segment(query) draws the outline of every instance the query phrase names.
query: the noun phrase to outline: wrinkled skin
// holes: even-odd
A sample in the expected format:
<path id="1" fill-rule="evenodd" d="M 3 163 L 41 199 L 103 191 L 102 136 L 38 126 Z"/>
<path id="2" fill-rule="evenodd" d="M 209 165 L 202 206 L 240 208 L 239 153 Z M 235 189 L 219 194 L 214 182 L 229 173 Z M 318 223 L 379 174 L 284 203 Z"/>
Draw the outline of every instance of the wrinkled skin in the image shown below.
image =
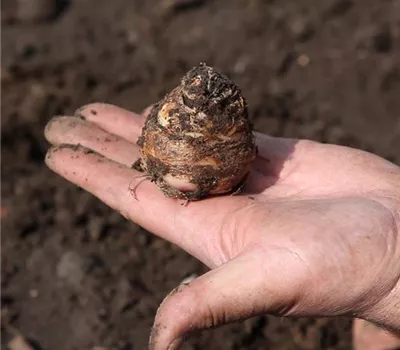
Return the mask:
<path id="1" fill-rule="evenodd" d="M 109 105 L 93 104 L 79 110 L 76 117 L 57 117 L 47 125 L 45 135 L 53 145 L 46 157 L 46 163 L 52 170 L 90 192 L 123 215 L 155 234 L 179 246 L 210 267 L 210 271 L 186 285 L 181 286 L 167 297 L 158 310 L 149 348 L 156 350 L 172 349 L 178 346 L 182 337 L 194 331 L 265 313 L 287 316 L 325 316 L 350 315 L 372 321 L 396 331 L 400 331 L 400 171 L 397 166 L 374 155 L 354 149 L 308 141 L 277 138 L 256 134 L 259 156 L 241 194 L 234 196 L 220 196 L 182 206 L 181 201 L 168 198 L 151 182 L 145 181 L 135 188 L 135 197 L 128 188 L 143 180 L 131 166 L 140 156 L 136 141 L 141 131 L 145 117 Z M 87 152 L 88 148 L 96 152 Z"/>

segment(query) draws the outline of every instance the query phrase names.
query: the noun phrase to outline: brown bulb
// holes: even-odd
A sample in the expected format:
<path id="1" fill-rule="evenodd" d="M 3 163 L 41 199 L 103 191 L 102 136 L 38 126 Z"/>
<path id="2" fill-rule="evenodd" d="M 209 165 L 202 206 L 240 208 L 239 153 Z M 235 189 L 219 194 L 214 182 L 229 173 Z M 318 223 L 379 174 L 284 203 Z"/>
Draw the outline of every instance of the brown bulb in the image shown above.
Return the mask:
<path id="1" fill-rule="evenodd" d="M 256 156 L 256 149 L 245 101 L 238 87 L 226 77 L 204 63 L 192 69 L 183 77 L 180 85 L 165 96 L 165 98 L 153 107 L 147 119 L 137 144 L 141 147 L 142 157 L 133 166 L 148 174 L 152 181 L 156 183 L 166 196 L 189 200 L 198 200 L 208 196 L 235 192 L 242 186 Z"/>

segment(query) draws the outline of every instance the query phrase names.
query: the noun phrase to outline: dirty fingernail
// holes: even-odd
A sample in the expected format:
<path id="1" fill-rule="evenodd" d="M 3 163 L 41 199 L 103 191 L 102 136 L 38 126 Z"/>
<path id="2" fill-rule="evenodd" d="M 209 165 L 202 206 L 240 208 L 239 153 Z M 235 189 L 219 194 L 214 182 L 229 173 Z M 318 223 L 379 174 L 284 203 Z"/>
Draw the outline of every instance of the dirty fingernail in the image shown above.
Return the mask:
<path id="1" fill-rule="evenodd" d="M 178 338 L 176 339 L 169 345 L 168 350 L 178 350 L 181 346 L 183 342 L 183 339 L 182 338 Z"/>
<path id="2" fill-rule="evenodd" d="M 98 112 L 93 104 L 88 104 L 79 108 L 75 111 L 74 116 L 84 119 L 85 119 L 89 116 L 95 116 L 99 113 Z"/>

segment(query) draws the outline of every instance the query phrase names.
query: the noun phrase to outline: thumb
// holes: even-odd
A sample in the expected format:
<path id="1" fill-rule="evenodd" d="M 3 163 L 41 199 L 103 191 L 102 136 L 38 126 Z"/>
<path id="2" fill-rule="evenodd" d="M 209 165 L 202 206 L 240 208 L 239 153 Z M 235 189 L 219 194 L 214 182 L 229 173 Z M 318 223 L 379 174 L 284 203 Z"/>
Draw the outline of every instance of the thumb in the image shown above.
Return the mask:
<path id="1" fill-rule="evenodd" d="M 298 298 L 294 291 L 301 290 L 296 278 L 290 277 L 287 267 L 281 259 L 277 259 L 262 257 L 263 252 L 253 252 L 241 255 L 196 279 L 187 284 L 182 284 L 171 292 L 164 300 L 158 309 L 150 339 L 150 350 L 167 350 L 177 349 L 185 337 L 194 332 L 259 315 L 267 313 L 274 313 L 285 314 Z M 268 261 L 268 267 L 263 266 L 264 261 Z"/>

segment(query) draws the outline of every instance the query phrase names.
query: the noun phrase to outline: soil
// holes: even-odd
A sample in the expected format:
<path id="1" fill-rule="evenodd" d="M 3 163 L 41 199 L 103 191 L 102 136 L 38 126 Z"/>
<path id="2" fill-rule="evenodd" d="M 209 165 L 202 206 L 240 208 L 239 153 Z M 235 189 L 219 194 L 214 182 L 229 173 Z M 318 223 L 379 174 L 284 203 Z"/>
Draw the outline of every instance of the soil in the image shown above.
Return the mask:
<path id="1" fill-rule="evenodd" d="M 99 0 L 71 1 L 41 0 L 3 0 L 2 5 L 2 120 L 2 198 L 1 209 L 2 231 L 2 346 L 6 345 L 15 333 L 19 332 L 31 340 L 37 349 L 81 350 L 99 347 L 128 350 L 145 348 L 157 306 L 164 296 L 187 276 L 205 272 L 204 266 L 174 246 L 158 239 L 134 224 L 127 221 L 93 197 L 49 171 L 42 162 L 48 146 L 43 137 L 44 126 L 52 115 L 69 114 L 82 105 L 95 101 L 110 102 L 138 112 L 159 99 L 179 83 L 179 79 L 187 70 L 201 62 L 214 66 L 237 83 L 248 102 L 250 115 L 256 129 L 274 135 L 305 138 L 357 147 L 374 152 L 400 164 L 400 59 L 400 3 L 396 0 L 306 0 L 302 1 L 244 0 L 163 0 L 155 1 Z M 265 316 L 202 333 L 188 342 L 186 349 L 349 349 L 351 345 L 350 319 L 284 319 Z"/>

